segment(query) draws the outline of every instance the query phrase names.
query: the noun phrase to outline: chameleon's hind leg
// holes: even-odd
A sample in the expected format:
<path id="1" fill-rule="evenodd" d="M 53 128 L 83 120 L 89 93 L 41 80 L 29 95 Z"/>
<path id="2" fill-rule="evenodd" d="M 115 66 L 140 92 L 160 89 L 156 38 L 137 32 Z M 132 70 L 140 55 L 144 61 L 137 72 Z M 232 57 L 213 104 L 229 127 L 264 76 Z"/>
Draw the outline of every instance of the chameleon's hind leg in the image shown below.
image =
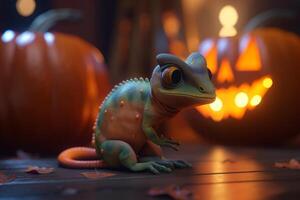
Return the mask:
<path id="1" fill-rule="evenodd" d="M 157 163 L 158 164 L 163 165 L 167 167 L 172 169 L 175 168 L 184 168 L 191 167 L 191 164 L 185 161 L 181 160 L 169 160 L 163 157 L 162 155 L 162 151 L 160 146 L 153 143 L 154 142 L 148 141 L 147 142 L 141 151 L 139 155 L 140 156 L 139 161 L 142 162 L 147 162 L 152 161 Z"/>
<path id="2" fill-rule="evenodd" d="M 100 152 L 101 150 L 103 160 L 110 166 L 113 167 L 118 167 L 123 166 L 131 170 L 132 171 L 150 171 L 155 174 L 159 174 L 161 172 L 169 172 L 172 170 L 171 169 L 165 166 L 153 161 L 145 162 L 141 163 L 137 161 L 137 157 L 134 151 L 131 146 L 127 143 L 119 140 L 107 140 L 102 143 L 100 147 L 101 147 Z"/>

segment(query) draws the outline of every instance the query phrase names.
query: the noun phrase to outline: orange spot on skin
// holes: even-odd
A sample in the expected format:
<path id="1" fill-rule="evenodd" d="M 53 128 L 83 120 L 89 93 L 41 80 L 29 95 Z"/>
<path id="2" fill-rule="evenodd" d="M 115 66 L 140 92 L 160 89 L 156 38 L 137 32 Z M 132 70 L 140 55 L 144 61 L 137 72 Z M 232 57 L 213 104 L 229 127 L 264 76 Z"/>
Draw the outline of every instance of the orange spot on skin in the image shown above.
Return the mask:
<path id="1" fill-rule="evenodd" d="M 104 113 L 107 113 L 107 109 L 105 109 Z"/>
<path id="2" fill-rule="evenodd" d="M 112 121 L 115 119 L 114 116 L 111 116 L 110 119 Z"/>
<path id="3" fill-rule="evenodd" d="M 140 114 L 137 113 L 135 117 L 137 120 L 140 118 Z"/>
<path id="4" fill-rule="evenodd" d="M 122 99 L 120 102 L 120 106 L 123 107 L 124 105 L 124 101 Z"/>

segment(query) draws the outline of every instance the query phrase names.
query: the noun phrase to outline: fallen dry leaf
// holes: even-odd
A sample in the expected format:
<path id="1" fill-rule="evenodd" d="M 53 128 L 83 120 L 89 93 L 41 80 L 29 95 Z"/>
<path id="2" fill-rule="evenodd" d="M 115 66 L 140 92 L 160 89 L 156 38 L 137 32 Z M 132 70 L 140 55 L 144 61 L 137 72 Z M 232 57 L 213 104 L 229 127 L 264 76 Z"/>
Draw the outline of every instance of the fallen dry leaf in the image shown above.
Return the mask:
<path id="1" fill-rule="evenodd" d="M 0 172 L 0 185 L 13 181 L 16 177 L 15 175 L 6 175 Z"/>
<path id="2" fill-rule="evenodd" d="M 106 172 L 99 172 L 95 171 L 97 172 L 85 172 L 81 173 L 83 176 L 89 179 L 98 180 L 96 179 L 101 179 L 107 177 L 113 176 L 117 174 L 115 174 Z"/>
<path id="3" fill-rule="evenodd" d="M 188 200 L 192 198 L 192 192 L 187 189 L 179 187 L 179 186 L 174 185 L 170 185 L 162 188 L 152 188 L 148 191 L 148 195 L 153 196 L 159 196 L 166 195 L 172 198 L 172 199 L 179 200 Z"/>
<path id="4" fill-rule="evenodd" d="M 54 172 L 54 168 L 48 167 L 44 167 L 32 166 L 28 166 L 26 170 L 25 171 L 26 173 L 35 174 L 48 174 Z"/>
<path id="5" fill-rule="evenodd" d="M 62 192 L 63 195 L 68 195 L 66 196 L 75 195 L 78 193 L 78 190 L 74 188 L 65 188 Z"/>
<path id="6" fill-rule="evenodd" d="M 298 160 L 294 159 L 291 159 L 287 162 L 276 162 L 274 165 L 275 167 L 280 168 L 297 169 L 300 169 L 300 162 Z"/>
<path id="7" fill-rule="evenodd" d="M 230 159 L 225 159 L 221 162 L 224 163 L 235 163 L 237 161 Z"/>
<path id="8" fill-rule="evenodd" d="M 22 150 L 17 150 L 16 153 L 17 159 L 26 160 L 31 159 L 35 159 L 39 158 L 39 156 L 26 152 Z"/>

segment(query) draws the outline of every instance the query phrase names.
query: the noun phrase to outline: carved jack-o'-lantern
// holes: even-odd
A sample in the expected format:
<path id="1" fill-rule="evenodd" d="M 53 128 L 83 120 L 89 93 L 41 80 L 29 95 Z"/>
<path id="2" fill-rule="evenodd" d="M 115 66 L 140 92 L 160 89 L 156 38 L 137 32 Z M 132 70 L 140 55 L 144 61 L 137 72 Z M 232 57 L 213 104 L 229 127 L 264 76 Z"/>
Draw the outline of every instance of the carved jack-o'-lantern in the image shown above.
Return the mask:
<path id="1" fill-rule="evenodd" d="M 214 76 L 214 80 L 216 88 L 217 98 L 213 104 L 196 108 L 187 115 L 192 126 L 206 138 L 212 141 L 224 143 L 237 144 L 277 144 L 286 141 L 299 133 L 298 125 L 300 120 L 299 117 L 300 107 L 299 103 L 300 67 L 299 63 L 300 53 L 300 38 L 295 34 L 278 29 L 272 28 L 259 28 L 238 36 L 230 38 L 223 38 L 206 40 L 201 43 L 199 51 L 206 57 L 208 65 Z"/>
<path id="2" fill-rule="evenodd" d="M 216 121 L 220 121 L 232 117 L 238 119 L 242 118 L 248 110 L 254 109 L 262 100 L 266 93 L 272 85 L 272 80 L 270 72 L 267 65 L 264 65 L 262 55 L 259 48 L 260 38 L 258 38 L 253 34 L 249 33 L 244 35 L 240 38 L 234 37 L 221 38 L 217 40 L 209 39 L 204 41 L 200 46 L 200 53 L 206 57 L 208 65 L 215 77 L 215 83 L 217 88 L 217 97 L 216 101 L 208 106 L 202 106 L 197 108 L 204 116 L 209 117 Z"/>

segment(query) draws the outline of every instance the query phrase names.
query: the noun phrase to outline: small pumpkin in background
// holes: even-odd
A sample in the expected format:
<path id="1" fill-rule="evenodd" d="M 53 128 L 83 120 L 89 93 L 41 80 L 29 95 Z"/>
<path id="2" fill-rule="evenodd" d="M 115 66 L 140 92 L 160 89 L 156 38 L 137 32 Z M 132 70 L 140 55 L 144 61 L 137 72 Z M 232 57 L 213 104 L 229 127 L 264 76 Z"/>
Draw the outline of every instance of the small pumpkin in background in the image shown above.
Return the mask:
<path id="1" fill-rule="evenodd" d="M 6 31 L 1 35 L 0 50 L 0 154 L 6 154 L 19 149 L 32 152 L 48 154 L 57 152 L 68 146 L 88 144 L 92 136 L 92 127 L 98 111 L 98 107 L 110 88 L 102 54 L 92 45 L 75 36 L 67 34 L 45 32 L 59 20 L 73 20 L 78 18 L 78 12 L 69 9 L 47 11 L 36 19 L 29 30 L 19 34 L 12 31 Z"/>
<path id="2" fill-rule="evenodd" d="M 298 35 L 282 30 L 275 28 L 257 28 L 235 37 L 210 39 L 204 41 L 200 44 L 199 51 L 206 57 L 208 65 L 214 75 L 217 97 L 216 101 L 210 105 L 199 107 L 193 110 L 186 115 L 190 122 L 193 128 L 201 133 L 209 141 L 226 144 L 265 144 L 270 145 L 283 143 L 300 133 L 299 129 L 300 97 L 298 90 L 300 83 L 300 39 Z"/>

